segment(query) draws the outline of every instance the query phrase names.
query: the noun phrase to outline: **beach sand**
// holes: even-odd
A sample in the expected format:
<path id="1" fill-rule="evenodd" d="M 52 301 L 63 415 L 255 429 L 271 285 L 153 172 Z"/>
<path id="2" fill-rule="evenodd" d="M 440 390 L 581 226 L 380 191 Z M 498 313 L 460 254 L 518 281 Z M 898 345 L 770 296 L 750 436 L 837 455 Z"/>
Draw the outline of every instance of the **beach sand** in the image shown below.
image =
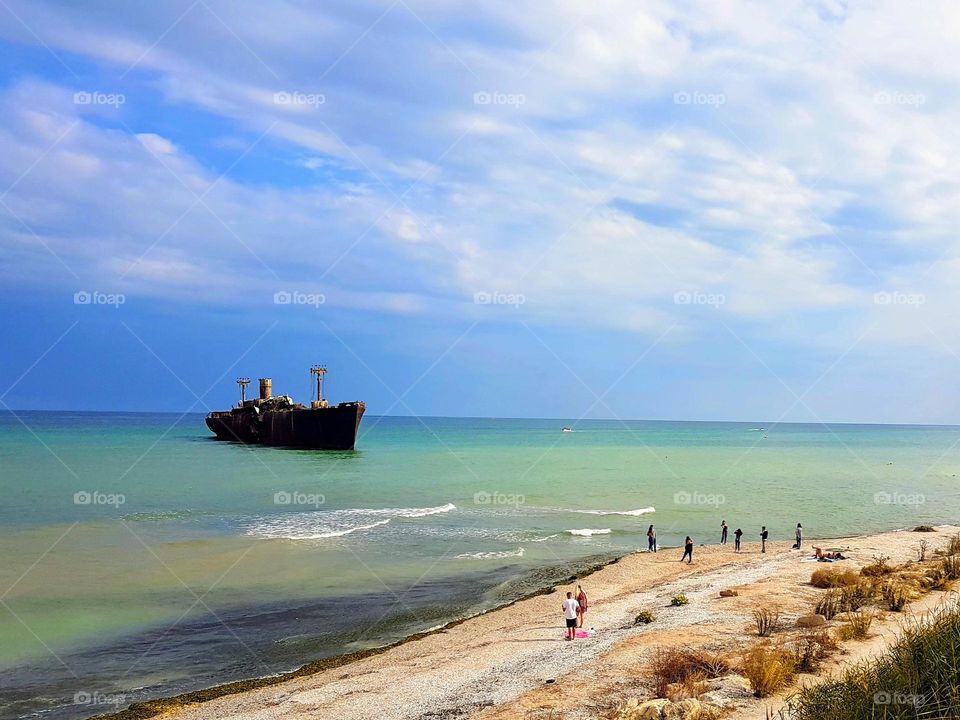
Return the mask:
<path id="1" fill-rule="evenodd" d="M 894 532 L 854 538 L 806 540 L 803 552 L 791 551 L 789 542 L 769 543 L 767 554 L 760 554 L 758 543 L 745 543 L 743 554 L 734 555 L 731 544 L 696 547 L 693 565 L 680 564 L 680 548 L 632 554 L 581 579 L 591 601 L 584 626 L 596 629 L 590 638 L 564 642 L 560 605 L 566 591 L 575 589 L 574 583 L 470 619 L 440 631 L 338 667 L 198 703 L 172 703 L 158 718 L 184 720 L 228 717 L 255 720 L 282 718 L 394 719 L 478 717 L 487 720 L 514 718 L 598 718 L 624 699 L 652 697 L 645 670 L 656 647 L 700 647 L 724 652 L 735 662 L 743 648 L 757 641 L 751 611 L 758 606 L 777 607 L 789 628 L 798 616 L 811 613 L 820 592 L 808 583 L 812 571 L 825 567 L 858 569 L 879 554 L 889 556 L 894 564 L 913 559 L 920 538 L 929 540 L 932 550 L 945 543 L 955 527 L 940 527 L 936 533 Z M 881 651 L 892 638 L 904 614 L 883 613 L 866 641 L 849 641 L 827 666 L 828 671 Z M 736 718 L 763 718 L 765 707 L 778 707 L 784 694 L 761 702 L 747 695 L 732 700 Z M 849 560 L 829 565 L 808 562 L 813 545 L 849 548 Z M 937 591 L 908 606 L 908 614 L 932 609 L 948 595 Z M 649 625 L 634 626 L 634 618 L 642 610 L 651 610 L 657 619 Z M 686 594 L 690 604 L 671 608 L 671 597 Z M 720 589 L 737 589 L 737 597 L 719 598 Z M 814 676 L 804 676 L 800 682 L 816 681 Z"/>

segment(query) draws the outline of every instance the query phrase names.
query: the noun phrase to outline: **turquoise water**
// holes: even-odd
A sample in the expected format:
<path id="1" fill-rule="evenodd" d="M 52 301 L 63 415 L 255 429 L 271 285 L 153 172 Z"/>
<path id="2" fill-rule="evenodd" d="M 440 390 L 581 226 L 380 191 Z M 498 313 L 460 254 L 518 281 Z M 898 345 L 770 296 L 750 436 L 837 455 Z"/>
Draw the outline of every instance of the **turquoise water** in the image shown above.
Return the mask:
<path id="1" fill-rule="evenodd" d="M 766 523 L 774 539 L 791 539 L 796 522 L 802 522 L 808 537 L 839 535 L 957 520 L 960 427 L 581 421 L 572 432 L 560 432 L 569 421 L 366 417 L 356 452 L 326 453 L 245 447 L 211 440 L 199 415 L 24 412 L 0 415 L 0 554 L 0 716 L 86 717 L 139 700 L 287 670 L 311 660 L 378 645 L 514 598 L 589 563 L 646 546 L 647 525 L 656 523 L 661 546 L 677 545 L 688 532 L 698 542 L 716 542 L 722 518 L 752 540 Z"/>

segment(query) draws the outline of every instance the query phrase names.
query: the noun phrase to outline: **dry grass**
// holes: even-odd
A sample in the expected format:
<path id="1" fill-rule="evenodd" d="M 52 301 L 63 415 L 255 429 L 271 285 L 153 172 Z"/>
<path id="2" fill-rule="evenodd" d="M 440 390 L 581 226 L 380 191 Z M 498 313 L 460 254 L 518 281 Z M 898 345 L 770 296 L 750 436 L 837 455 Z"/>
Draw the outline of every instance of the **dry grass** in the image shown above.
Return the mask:
<path id="1" fill-rule="evenodd" d="M 953 555 L 946 555 L 941 562 L 941 567 L 945 576 L 950 581 L 960 579 L 960 557 Z"/>
<path id="2" fill-rule="evenodd" d="M 757 628 L 758 635 L 762 637 L 768 637 L 776 630 L 779 625 L 780 617 L 780 611 L 776 609 L 762 608 L 751 611 Z"/>
<path id="3" fill-rule="evenodd" d="M 821 597 L 816 606 L 815 610 L 816 614 L 822 615 L 825 619 L 829 621 L 842 611 L 840 590 L 835 589 L 831 589 Z"/>
<path id="4" fill-rule="evenodd" d="M 837 650 L 839 646 L 835 638 L 827 630 L 805 634 L 796 640 L 795 649 L 796 670 L 802 672 L 813 673 L 817 671 L 822 661 L 833 652 Z"/>
<path id="5" fill-rule="evenodd" d="M 893 572 L 893 568 L 889 565 L 890 556 L 878 555 L 874 555 L 872 559 L 872 563 L 863 567 L 860 572 L 861 576 L 866 577 L 879 577 L 887 575 Z"/>
<path id="6" fill-rule="evenodd" d="M 872 582 L 862 581 L 854 585 L 844 587 L 840 589 L 840 605 L 842 610 L 848 612 L 856 611 L 873 601 L 876 595 L 876 588 Z"/>
<path id="7" fill-rule="evenodd" d="M 657 648 L 649 669 L 654 685 L 655 697 L 668 697 L 668 693 L 676 693 L 677 689 L 670 686 L 679 685 L 686 691 L 692 691 L 698 683 L 727 674 L 730 670 L 729 664 L 721 655 L 705 651 Z"/>
<path id="8" fill-rule="evenodd" d="M 754 694 L 758 697 L 768 697 L 791 681 L 796 671 L 796 655 L 788 649 L 781 647 L 773 647 L 767 644 L 754 646 L 744 657 L 741 666 L 741 672 L 749 681 Z"/>
<path id="9" fill-rule="evenodd" d="M 954 556 L 960 554 L 960 533 L 956 533 L 950 537 L 947 545 L 943 550 L 941 554 L 948 556 Z"/>
<path id="10" fill-rule="evenodd" d="M 829 568 L 822 568 L 812 572 L 810 583 L 814 586 L 820 588 L 837 588 L 856 584 L 861 580 L 857 573 L 849 569 L 844 570 Z"/>
<path id="11" fill-rule="evenodd" d="M 910 594 L 908 586 L 904 583 L 896 580 L 891 580 L 884 585 L 881 593 L 885 607 L 889 610 L 895 612 L 901 612 L 910 599 Z"/>
<path id="12" fill-rule="evenodd" d="M 679 682 L 671 685 L 667 689 L 667 698 L 674 702 L 679 702 L 688 698 L 697 698 L 710 690 L 706 682 L 706 675 L 699 671 L 695 671 Z"/>
<path id="13" fill-rule="evenodd" d="M 927 568 L 922 581 L 925 588 L 929 590 L 944 591 L 948 591 L 952 587 L 953 581 L 947 576 L 941 563 Z"/>
<path id="14" fill-rule="evenodd" d="M 849 614 L 847 624 L 841 627 L 839 631 L 840 638 L 844 640 L 859 639 L 863 639 L 867 637 L 874 618 L 874 612 L 862 609 Z"/>

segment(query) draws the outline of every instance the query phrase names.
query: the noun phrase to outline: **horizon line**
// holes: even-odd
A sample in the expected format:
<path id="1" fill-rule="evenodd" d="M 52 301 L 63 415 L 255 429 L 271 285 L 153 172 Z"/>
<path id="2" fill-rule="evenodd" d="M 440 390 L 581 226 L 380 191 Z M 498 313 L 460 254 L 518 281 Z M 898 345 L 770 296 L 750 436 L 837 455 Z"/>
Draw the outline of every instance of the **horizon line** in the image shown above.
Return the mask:
<path id="1" fill-rule="evenodd" d="M 571 427 L 584 422 L 651 422 L 674 423 L 711 423 L 767 425 L 772 428 L 781 425 L 812 425 L 816 426 L 849 425 L 861 425 L 887 427 L 927 427 L 960 428 L 960 423 L 848 421 L 773 421 L 751 420 L 682 419 L 650 418 L 622 418 L 618 417 L 600 418 L 582 418 L 578 420 L 563 417 L 529 416 L 442 415 L 424 414 L 391 414 L 379 415 L 368 412 L 367 417 L 394 418 L 423 418 L 465 420 L 536 420 L 574 423 Z M 106 410 L 3 408 L 0 414 L 39 413 L 138 414 L 149 415 L 207 415 L 206 411 L 144 410 Z"/>

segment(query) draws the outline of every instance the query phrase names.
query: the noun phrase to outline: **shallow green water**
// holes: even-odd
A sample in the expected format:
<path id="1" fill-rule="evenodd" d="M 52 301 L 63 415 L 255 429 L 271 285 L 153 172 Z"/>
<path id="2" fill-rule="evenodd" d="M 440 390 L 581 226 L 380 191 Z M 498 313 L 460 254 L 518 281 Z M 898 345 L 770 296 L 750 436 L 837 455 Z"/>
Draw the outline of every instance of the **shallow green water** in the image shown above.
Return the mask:
<path id="1" fill-rule="evenodd" d="M 646 547 L 646 528 L 655 522 L 661 546 L 677 545 L 688 532 L 698 542 L 716 542 L 722 518 L 752 541 L 765 523 L 775 539 L 789 539 L 801 521 L 809 538 L 953 521 L 957 518 L 960 428 L 872 426 L 588 421 L 565 434 L 562 421 L 366 417 L 356 453 L 320 453 L 244 447 L 210 440 L 200 416 L 22 413 L 0 416 L 0 554 L 0 684 L 4 718 L 48 708 L 54 717 L 81 717 L 108 709 L 95 703 L 72 702 L 77 690 L 119 703 L 287 669 L 313 659 L 378 644 L 514 597 L 589 559 Z"/>

